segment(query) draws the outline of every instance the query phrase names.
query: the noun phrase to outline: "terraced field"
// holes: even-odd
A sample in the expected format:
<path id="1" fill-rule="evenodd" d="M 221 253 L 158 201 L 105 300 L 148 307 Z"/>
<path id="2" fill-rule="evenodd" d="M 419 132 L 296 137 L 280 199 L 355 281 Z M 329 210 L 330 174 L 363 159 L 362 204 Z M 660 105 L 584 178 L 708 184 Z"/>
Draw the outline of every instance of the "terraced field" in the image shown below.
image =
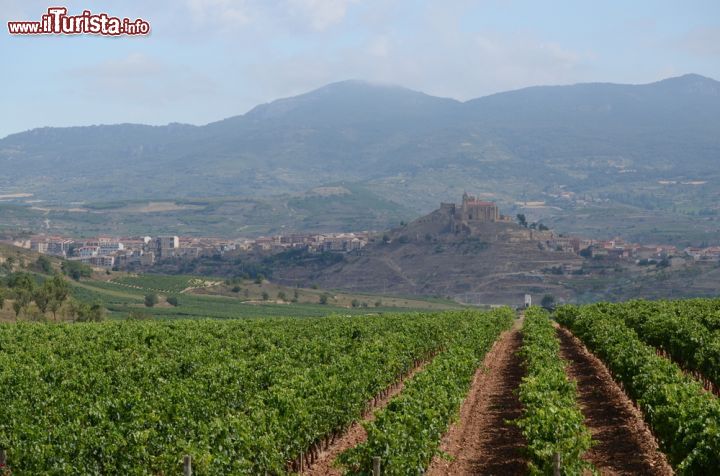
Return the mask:
<path id="1" fill-rule="evenodd" d="M 199 293 L 195 291 L 229 287 L 220 285 L 223 281 L 187 276 L 152 275 L 138 275 L 105 280 L 90 279 L 72 283 L 75 297 L 89 303 L 98 302 L 108 309 L 110 317 L 123 318 L 132 313 L 160 319 L 193 319 L 216 318 L 224 319 L 266 317 L 281 317 L 291 315 L 295 317 L 318 317 L 330 314 L 356 315 L 360 314 L 417 311 L 432 309 L 453 308 L 459 309 L 463 306 L 447 303 L 439 304 L 431 300 L 388 298 L 376 296 L 360 296 L 355 300 L 364 302 L 365 306 L 350 307 L 351 299 L 347 298 L 337 303 L 330 297 L 325 305 L 318 301 L 322 295 L 333 296 L 329 292 L 318 290 L 302 290 L 301 296 L 314 296 L 314 303 L 305 298 L 298 302 L 291 302 L 294 290 L 286 289 L 282 295 L 286 298 L 281 301 L 277 299 L 278 290 L 283 289 L 273 285 L 263 284 L 259 286 L 251 281 L 242 283 L 244 289 L 255 288 L 249 298 L 240 293 Z M 151 308 L 146 307 L 144 303 L 146 294 L 155 294 L 159 296 L 159 304 Z M 264 300 L 260 297 L 265 289 L 274 292 Z M 177 300 L 177 305 L 170 305 L 166 299 L 172 296 Z"/>

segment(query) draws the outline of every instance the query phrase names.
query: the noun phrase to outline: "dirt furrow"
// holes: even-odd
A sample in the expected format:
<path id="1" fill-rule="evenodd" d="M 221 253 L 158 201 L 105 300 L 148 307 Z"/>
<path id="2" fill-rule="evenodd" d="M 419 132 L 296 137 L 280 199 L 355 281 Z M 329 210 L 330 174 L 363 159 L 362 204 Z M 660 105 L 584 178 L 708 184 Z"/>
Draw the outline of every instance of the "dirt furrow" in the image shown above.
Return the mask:
<path id="1" fill-rule="evenodd" d="M 342 474 L 340 470 L 334 466 L 335 460 L 340 454 L 346 450 L 364 442 L 367 438 L 367 434 L 361 422 L 354 422 L 345 433 L 338 438 L 326 448 L 320 452 L 315 462 L 302 470 L 299 474 L 311 476 L 338 476 Z M 397 395 L 401 393 L 404 388 L 404 383 L 413 376 L 424 368 L 431 360 L 427 360 L 417 366 L 405 377 L 393 386 L 384 397 L 376 400 L 371 408 L 363 417 L 363 422 L 368 421 L 373 421 L 375 418 L 375 412 L 383 408 Z"/>
<path id="2" fill-rule="evenodd" d="M 640 412 L 617 384 L 613 380 L 609 372 L 602 362 L 585 348 L 583 344 L 566 329 L 558 328 L 558 334 L 561 344 L 561 355 L 567 362 L 567 372 L 570 378 L 577 381 L 578 401 L 595 443 L 585 457 L 598 468 L 602 475 L 671 475 L 673 472 L 664 454 L 659 451 L 657 443 L 644 421 Z"/>
<path id="3" fill-rule="evenodd" d="M 454 458 L 450 461 L 439 456 L 433 460 L 427 474 L 433 476 L 456 475 L 512 475 L 526 473 L 527 462 L 522 453 L 525 446 L 524 438 L 518 428 L 506 423 L 521 416 L 522 408 L 515 392 L 521 381 L 523 374 L 521 360 L 516 354 L 521 345 L 522 340 L 518 324 L 512 330 L 504 333 L 489 352 L 475 375 L 469 394 L 461 408 L 459 421 L 452 426 L 442 441 L 441 449 Z"/>

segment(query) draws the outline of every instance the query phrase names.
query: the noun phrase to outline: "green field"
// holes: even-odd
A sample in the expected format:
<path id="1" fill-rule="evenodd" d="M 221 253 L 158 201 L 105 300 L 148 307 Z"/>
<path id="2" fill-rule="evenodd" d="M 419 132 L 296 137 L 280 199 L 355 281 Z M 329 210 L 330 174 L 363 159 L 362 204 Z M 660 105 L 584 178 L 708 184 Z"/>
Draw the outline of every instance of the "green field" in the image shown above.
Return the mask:
<path id="1" fill-rule="evenodd" d="M 122 277 L 111 280 L 112 282 L 129 287 L 139 288 L 166 293 L 179 293 L 188 288 L 195 287 L 201 287 L 212 281 L 218 281 L 213 279 L 192 276 L 174 275 L 139 275 L 135 276 Z"/>
<path id="2" fill-rule="evenodd" d="M 164 322 L 111 322 L 87 324 L 0 324 L 0 448 L 7 450 L 8 463 L 14 474 L 179 474 L 184 454 L 193 455 L 196 474 L 282 474 L 296 467 L 297 458 L 319 441 L 347 428 L 352 422 L 361 418 L 368 401 L 429 357 L 438 363 L 417 374 L 414 394 L 417 416 L 433 421 L 434 435 L 416 434 L 413 441 L 435 447 L 454 414 L 480 358 L 503 329 L 509 327 L 513 314 L 507 309 L 492 312 L 466 311 L 429 314 L 415 313 L 306 319 L 217 320 Z M 452 400 L 426 397 L 445 386 L 446 379 L 459 367 L 453 362 L 464 362 Z M 385 430 L 395 440 L 412 429 L 396 425 Z M 395 466 L 402 473 L 412 466 Z M 444 414 L 434 408 L 442 402 Z M 425 464 L 432 453 L 424 453 Z"/>
<path id="3" fill-rule="evenodd" d="M 299 303 L 245 302 L 239 298 L 220 295 L 203 295 L 178 292 L 198 278 L 185 276 L 143 275 L 135 277 L 124 277 L 112 281 L 84 280 L 80 282 L 73 282 L 73 294 L 79 300 L 90 303 L 99 303 L 108 309 L 110 318 L 123 318 L 134 312 L 161 319 L 241 318 L 279 316 L 312 317 L 332 314 L 355 315 L 360 314 L 423 310 L 434 307 L 437 303 L 430 301 L 424 306 L 422 300 L 415 299 L 409 303 L 418 305 L 409 307 L 387 306 L 360 307 L 356 308 L 325 304 L 303 302 Z M 152 307 L 145 307 L 144 298 L 147 293 L 153 293 L 176 296 L 179 305 L 173 306 L 165 303 Z"/>

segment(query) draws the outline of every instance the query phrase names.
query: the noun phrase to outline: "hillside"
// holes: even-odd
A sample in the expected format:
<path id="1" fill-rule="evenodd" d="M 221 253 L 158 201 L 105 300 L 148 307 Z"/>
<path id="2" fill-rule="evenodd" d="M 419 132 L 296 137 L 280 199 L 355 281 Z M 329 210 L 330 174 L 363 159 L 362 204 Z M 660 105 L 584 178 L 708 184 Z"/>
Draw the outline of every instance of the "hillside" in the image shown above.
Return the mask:
<path id="1" fill-rule="evenodd" d="M 568 299 L 574 296 L 556 283 L 544 278 L 544 274 L 553 267 L 580 267 L 582 259 L 570 253 L 555 251 L 549 245 L 550 233 L 531 230 L 509 222 L 476 223 L 468 233 L 456 233 L 448 229 L 447 217 L 441 209 L 432 213 L 391 231 L 368 245 L 357 255 L 332 263 L 318 263 L 314 261 L 285 262 L 273 269 L 273 279 L 283 283 L 305 285 L 316 284 L 323 288 L 401 295 L 426 295 L 447 296 L 463 302 L 488 304 L 493 303 L 520 304 L 525 293 L 531 292 L 539 298 L 547 292 Z"/>
<path id="2" fill-rule="evenodd" d="M 464 189 L 484 190 L 511 212 L 519 201 L 543 202 L 547 207 L 530 212 L 552 221 L 557 228 L 567 231 L 585 231 L 591 224 L 577 221 L 578 210 L 589 203 L 593 212 L 613 209 L 612 216 L 601 224 L 600 230 L 623 225 L 630 214 L 656 214 L 655 221 L 687 221 L 700 231 L 696 241 L 706 240 L 718 230 L 716 225 L 707 226 L 695 217 L 717 217 L 720 177 L 714 164 L 720 151 L 720 82 L 697 75 L 688 75 L 643 85 L 628 85 L 600 83 L 535 87 L 487 96 L 462 103 L 398 87 L 354 81 L 335 83 L 305 94 L 260 105 L 245 114 L 202 126 L 175 124 L 155 127 L 129 124 L 64 128 L 41 128 L 0 139 L 0 195 L 25 193 L 50 204 L 138 199 L 174 199 L 232 197 L 254 198 L 303 193 L 320 185 L 354 182 L 385 203 L 397 204 L 397 213 L 407 208 L 425 214 L 441 201 L 457 195 Z M 629 237 L 646 237 L 653 227 L 625 231 Z M 572 201 L 557 199 L 562 193 L 570 194 Z M 379 221 L 372 228 L 381 229 L 388 223 Z M 15 199 L 14 204 L 26 204 L 27 200 Z M 361 205 L 374 210 L 372 201 Z"/>
<path id="3" fill-rule="evenodd" d="M 156 127 L 127 124 L 104 126 L 38 129 L 6 137 L 0 141 L 0 162 L 9 173 L 3 186 L 40 175 L 58 191 L 51 194 L 85 200 L 95 187 L 112 185 L 103 195 L 112 196 L 128 185 L 145 197 L 193 195 L 201 183 L 213 185 L 218 194 L 242 194 L 244 183 L 255 183 L 254 193 L 278 189 L 304 190 L 329 180 L 366 180 L 398 173 L 413 175 L 423 166 L 471 168 L 472 162 L 497 162 L 495 180 L 502 171 L 502 161 L 523 161 L 539 168 L 551 166 L 553 160 L 607 157 L 626 160 L 653 169 L 671 170 L 678 165 L 705 170 L 720 145 L 720 82 L 693 74 L 644 85 L 591 84 L 527 88 L 459 103 L 398 87 L 351 81 L 332 84 L 306 94 L 261 105 L 245 114 L 200 127 L 178 124 Z M 87 187 L 72 191 L 71 184 L 59 183 L 68 178 L 93 179 Z M 116 184 L 114 174 L 121 171 L 140 179 L 139 184 L 128 178 Z"/>

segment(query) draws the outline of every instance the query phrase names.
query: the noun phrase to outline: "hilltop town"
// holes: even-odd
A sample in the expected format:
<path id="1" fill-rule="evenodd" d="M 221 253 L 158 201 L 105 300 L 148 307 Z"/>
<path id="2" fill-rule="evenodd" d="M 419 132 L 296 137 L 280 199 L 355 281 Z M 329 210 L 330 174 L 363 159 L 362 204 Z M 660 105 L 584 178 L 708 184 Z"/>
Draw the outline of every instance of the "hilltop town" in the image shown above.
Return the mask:
<path id="1" fill-rule="evenodd" d="M 120 237 L 101 236 L 83 239 L 64 236 L 41 234 L 21 238 L 1 240 L 15 246 L 105 269 L 150 268 L 159 262 L 170 259 L 191 259 L 242 253 L 274 254 L 289 250 L 302 250 L 312 253 L 334 253 L 359 254 L 368 244 L 380 241 L 390 242 L 394 239 L 408 240 L 408 233 L 402 233 L 402 229 L 413 230 L 416 239 L 421 235 L 425 240 L 438 238 L 445 234 L 509 242 L 535 241 L 545 250 L 565 253 L 588 259 L 599 259 L 641 264 L 681 265 L 688 261 L 699 262 L 720 262 L 720 247 L 690 247 L 679 249 L 672 245 L 636 243 L 627 242 L 620 238 L 604 240 L 558 234 L 541 223 L 526 223 L 524 216 L 512 217 L 503 215 L 495 202 L 482 200 L 465 192 L 460 203 L 441 203 L 437 210 L 391 232 L 367 231 L 315 233 L 293 233 L 247 238 L 186 237 L 174 235 Z M 578 271 L 578 265 L 563 264 L 564 272 Z"/>
<path id="2" fill-rule="evenodd" d="M 172 235 L 114 238 L 101 236 L 88 239 L 76 239 L 62 236 L 36 235 L 27 238 L 3 241 L 8 244 L 45 254 L 83 263 L 98 268 L 123 268 L 135 266 L 150 267 L 157 262 L 172 258 L 189 259 L 222 255 L 230 251 L 276 253 L 290 249 L 303 249 L 313 252 L 333 252 L 344 253 L 361 250 L 368 242 L 371 232 L 363 232 L 279 235 L 254 239 L 246 238 L 233 240 L 205 237 L 181 237 Z"/>

